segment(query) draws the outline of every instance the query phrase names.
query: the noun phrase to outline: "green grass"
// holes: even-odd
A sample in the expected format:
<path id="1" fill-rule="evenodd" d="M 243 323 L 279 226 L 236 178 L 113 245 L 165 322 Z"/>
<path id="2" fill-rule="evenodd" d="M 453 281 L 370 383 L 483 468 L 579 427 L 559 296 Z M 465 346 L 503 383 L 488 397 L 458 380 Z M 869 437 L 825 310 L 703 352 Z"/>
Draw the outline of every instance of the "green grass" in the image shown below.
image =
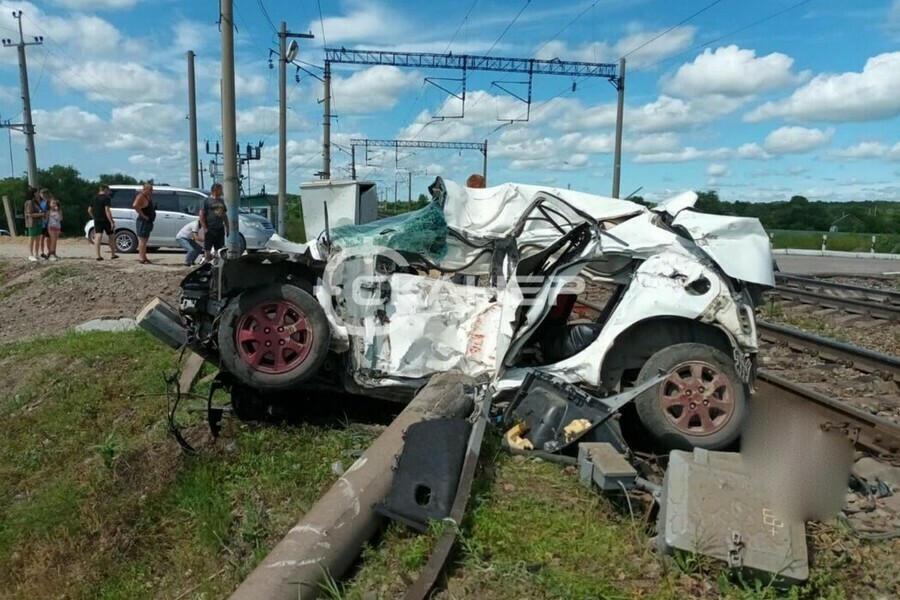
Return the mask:
<path id="1" fill-rule="evenodd" d="M 120 334 L 101 333 L 75 334 L 0 347 L 0 415 L 4 421 L 4 440 L 0 447 L 0 589 L 9 590 L 12 598 L 52 597 L 64 590 L 67 598 L 169 598 L 196 586 L 188 597 L 221 597 L 228 594 L 334 480 L 331 463 L 347 459 L 346 450 L 366 448 L 372 437 L 358 428 L 244 424 L 229 419 L 217 443 L 204 442 L 205 428 L 198 413 L 178 413 L 186 434 L 201 450 L 197 457 L 185 457 L 165 430 L 162 374 L 173 369 L 176 354 L 139 331 Z"/>
<path id="2" fill-rule="evenodd" d="M 162 374 L 172 370 L 176 354 L 141 332 L 72 334 L 0 347 L 0 415 L 4 423 L 0 457 L 0 589 L 4 598 L 68 597 L 78 599 L 225 598 L 336 478 L 330 465 L 368 446 L 374 434 L 359 426 L 245 424 L 227 418 L 220 439 L 208 441 L 201 413 L 178 412 L 184 433 L 201 452 L 192 458 L 182 454 L 165 429 Z M 645 506 L 635 505 L 633 521 L 626 507 L 581 486 L 575 472 L 549 463 L 510 457 L 498 451 L 498 432 L 490 432 L 483 454 L 485 462 L 459 535 L 459 551 L 442 598 L 508 599 L 617 598 L 842 598 L 890 596 L 900 583 L 894 564 L 900 549 L 900 540 L 876 544 L 861 541 L 841 526 L 818 525 L 809 532 L 815 548 L 811 582 L 785 594 L 766 582 L 733 578 L 718 562 L 691 555 L 661 556 L 650 539 L 652 524 L 644 524 Z M 330 579 L 321 592 L 327 598 L 394 598 L 419 574 L 446 524 L 437 524 L 425 535 L 392 523 L 363 550 L 359 567 L 344 580 Z"/>
<path id="3" fill-rule="evenodd" d="M 822 244 L 822 236 L 827 234 L 826 250 L 854 252 L 869 252 L 872 246 L 871 239 L 873 234 L 857 233 L 828 232 L 795 231 L 789 230 L 769 230 L 774 248 L 807 249 L 821 250 Z M 900 253 L 900 234 L 876 234 L 875 251 L 881 253 Z"/>
<path id="4" fill-rule="evenodd" d="M 57 283 L 73 277 L 79 276 L 80 272 L 75 267 L 68 265 L 53 265 L 43 270 L 40 276 L 42 280 L 48 283 Z"/>

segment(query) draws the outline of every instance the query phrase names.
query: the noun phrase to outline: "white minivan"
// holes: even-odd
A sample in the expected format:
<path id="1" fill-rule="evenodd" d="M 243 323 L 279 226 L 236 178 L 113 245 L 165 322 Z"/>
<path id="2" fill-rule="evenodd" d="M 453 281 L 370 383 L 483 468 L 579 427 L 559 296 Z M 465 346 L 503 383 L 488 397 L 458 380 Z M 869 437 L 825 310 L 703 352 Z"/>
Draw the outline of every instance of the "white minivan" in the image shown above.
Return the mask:
<path id="1" fill-rule="evenodd" d="M 156 185 L 153 192 L 153 200 L 157 209 L 157 214 L 148 244 L 148 248 L 171 247 L 180 247 L 175 240 L 178 231 L 186 224 L 199 218 L 199 210 L 208 194 L 204 190 Z M 115 239 L 117 251 L 124 253 L 133 253 L 137 251 L 136 214 L 132 206 L 135 197 L 141 189 L 141 185 L 110 185 L 110 191 L 112 215 L 115 221 Z M 239 214 L 239 224 L 241 251 L 263 249 L 275 230 L 270 221 L 261 216 L 242 209 Z M 89 240 L 93 240 L 93 220 L 88 220 L 85 226 L 85 235 Z"/>

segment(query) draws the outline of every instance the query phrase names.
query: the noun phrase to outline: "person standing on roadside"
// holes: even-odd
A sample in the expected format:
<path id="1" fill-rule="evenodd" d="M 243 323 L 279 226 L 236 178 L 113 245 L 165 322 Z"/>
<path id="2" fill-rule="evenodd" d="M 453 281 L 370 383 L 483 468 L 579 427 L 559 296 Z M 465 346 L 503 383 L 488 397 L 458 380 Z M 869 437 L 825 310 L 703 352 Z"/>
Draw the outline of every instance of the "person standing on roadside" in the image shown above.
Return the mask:
<path id="1" fill-rule="evenodd" d="M 34 262 L 39 261 L 41 226 L 41 222 L 43 214 L 40 208 L 40 204 L 38 196 L 39 190 L 30 186 L 24 205 L 24 211 L 26 235 L 28 237 L 29 255 L 27 260 Z"/>
<path id="2" fill-rule="evenodd" d="M 148 240 L 153 228 L 153 223 L 156 216 L 156 209 L 152 199 L 153 187 L 153 181 L 149 180 L 143 184 L 142 189 L 136 196 L 132 206 L 137 213 L 136 224 L 136 232 L 138 239 L 139 264 L 151 264 L 146 255 Z"/>
<path id="3" fill-rule="evenodd" d="M 57 250 L 57 246 L 63 219 L 63 214 L 58 200 L 49 192 L 49 208 L 47 212 L 47 226 L 49 234 L 48 249 L 48 254 L 49 260 L 54 261 L 58 260 Z"/>
<path id="4" fill-rule="evenodd" d="M 97 196 L 92 201 L 88 208 L 88 212 L 94 222 L 94 233 L 93 242 L 96 249 L 96 261 L 102 261 L 101 251 L 102 239 L 103 235 L 107 234 L 111 259 L 115 259 L 119 258 L 115 249 L 115 223 L 111 211 L 111 201 L 109 195 L 109 186 L 105 184 L 100 184 Z"/>
<path id="5" fill-rule="evenodd" d="M 50 203 L 50 199 L 52 195 L 48 189 L 45 188 L 40 191 L 39 207 L 42 212 L 40 242 L 40 258 L 45 260 L 49 258 L 49 242 L 50 236 L 48 228 L 48 215 Z"/>
<path id="6" fill-rule="evenodd" d="M 201 231 L 199 221 L 192 221 L 180 229 L 176 236 L 176 242 L 187 251 L 184 265 L 187 267 L 193 266 L 194 262 L 199 255 L 204 252 L 200 244 L 204 241 L 200 233 Z"/>
<path id="7" fill-rule="evenodd" d="M 226 208 L 223 195 L 223 186 L 218 183 L 214 183 L 211 188 L 210 196 L 205 201 L 200 211 L 199 222 L 203 231 L 204 245 L 204 259 L 209 262 L 213 254 L 225 246 L 225 241 L 229 233 L 229 227 Z"/>

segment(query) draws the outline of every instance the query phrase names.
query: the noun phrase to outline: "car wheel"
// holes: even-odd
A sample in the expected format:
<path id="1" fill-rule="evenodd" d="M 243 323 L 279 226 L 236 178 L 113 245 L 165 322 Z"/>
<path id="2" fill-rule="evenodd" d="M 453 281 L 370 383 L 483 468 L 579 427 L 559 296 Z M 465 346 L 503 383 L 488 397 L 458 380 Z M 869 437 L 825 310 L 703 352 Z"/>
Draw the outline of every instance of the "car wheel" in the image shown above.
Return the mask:
<path id="1" fill-rule="evenodd" d="M 117 252 L 126 253 L 135 253 L 137 250 L 137 243 L 138 241 L 136 235 L 132 232 L 126 229 L 122 229 L 115 232 L 115 243 Z"/>
<path id="2" fill-rule="evenodd" d="M 711 346 L 695 343 L 681 343 L 659 350 L 644 364 L 638 376 L 638 384 L 662 373 L 666 378 L 657 386 L 645 392 L 635 400 L 637 413 L 642 423 L 652 436 L 669 449 L 690 449 L 696 447 L 712 450 L 722 449 L 734 442 L 739 436 L 748 412 L 748 389 L 738 376 L 731 360 L 721 351 Z"/>
<path id="3" fill-rule="evenodd" d="M 272 391 L 289 389 L 312 377 L 326 359 L 330 338 L 329 326 L 324 310 L 309 293 L 293 285 L 276 284 L 245 292 L 230 302 L 223 312 L 218 333 L 218 342 L 223 366 L 241 382 L 261 391 Z"/>
<path id="4" fill-rule="evenodd" d="M 242 256 L 245 252 L 247 248 L 246 240 L 243 234 L 239 234 L 239 256 Z"/>
<path id="5" fill-rule="evenodd" d="M 94 243 L 94 235 L 95 231 L 93 227 L 89 229 L 89 230 L 86 238 L 89 244 L 93 245 Z"/>

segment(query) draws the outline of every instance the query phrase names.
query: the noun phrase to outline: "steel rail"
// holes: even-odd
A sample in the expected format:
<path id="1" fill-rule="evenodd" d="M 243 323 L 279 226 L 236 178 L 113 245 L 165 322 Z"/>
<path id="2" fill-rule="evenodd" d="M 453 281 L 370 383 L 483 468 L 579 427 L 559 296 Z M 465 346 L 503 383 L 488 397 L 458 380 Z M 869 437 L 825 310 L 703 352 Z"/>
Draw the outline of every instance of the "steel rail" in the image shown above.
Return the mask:
<path id="1" fill-rule="evenodd" d="M 884 460 L 895 464 L 900 462 L 900 425 L 884 418 L 873 415 L 846 403 L 832 398 L 768 372 L 759 371 L 756 378 L 757 395 L 767 401 L 804 402 L 812 404 L 827 420 L 821 425 L 824 430 L 837 430 L 842 432 L 855 444 L 878 455 Z"/>
<path id="2" fill-rule="evenodd" d="M 886 290 L 871 288 L 849 284 L 845 284 L 836 282 L 788 274 L 776 273 L 776 280 L 812 287 L 825 288 L 855 292 L 865 295 L 871 298 L 883 298 L 891 304 L 900 304 L 900 291 Z"/>
<path id="3" fill-rule="evenodd" d="M 783 299 L 794 300 L 805 303 L 867 316 L 874 318 L 895 321 L 900 320 L 900 307 L 863 301 L 854 299 L 844 298 L 821 294 L 795 288 L 780 286 L 766 293 Z"/>
<path id="4" fill-rule="evenodd" d="M 793 328 L 757 319 L 756 324 L 758 333 L 761 338 L 772 342 L 783 343 L 792 348 L 803 350 L 812 350 L 815 355 L 824 359 L 847 364 L 858 370 L 869 373 L 880 373 L 891 376 L 894 380 L 900 382 L 900 358 L 893 356 L 826 338 Z"/>
<path id="5" fill-rule="evenodd" d="M 424 600 L 430 597 L 432 590 L 446 567 L 455 545 L 470 498 L 490 410 L 491 402 L 490 394 L 486 393 L 480 402 L 476 401 L 477 416 L 472 428 L 467 446 L 466 453 L 456 494 L 450 510 L 449 518 L 445 519 L 443 532 L 438 539 L 428 560 L 417 579 L 406 590 L 403 596 L 403 600 Z"/>

